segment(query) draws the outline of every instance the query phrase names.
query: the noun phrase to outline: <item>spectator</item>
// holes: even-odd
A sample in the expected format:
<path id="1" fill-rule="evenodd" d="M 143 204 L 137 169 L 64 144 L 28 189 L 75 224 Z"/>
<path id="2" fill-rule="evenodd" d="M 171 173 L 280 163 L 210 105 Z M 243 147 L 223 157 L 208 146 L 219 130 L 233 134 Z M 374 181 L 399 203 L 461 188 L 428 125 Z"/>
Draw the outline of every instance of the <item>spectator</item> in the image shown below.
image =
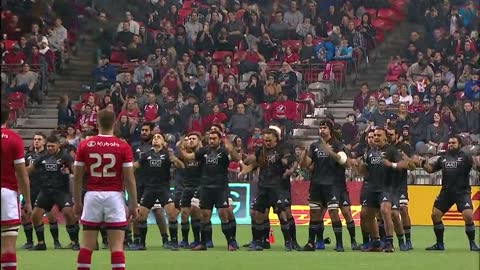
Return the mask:
<path id="1" fill-rule="evenodd" d="M 328 38 L 328 27 L 326 23 L 322 20 L 321 16 L 317 16 L 314 21 L 315 33 L 317 37 L 326 38 Z"/>
<path id="2" fill-rule="evenodd" d="M 201 86 L 199 85 L 198 80 L 197 78 L 193 76 L 189 76 L 189 80 L 188 84 L 185 84 L 183 89 L 183 93 L 186 95 L 193 95 L 199 100 L 201 100 L 203 95 L 203 90 Z"/>
<path id="3" fill-rule="evenodd" d="M 132 15 L 130 11 L 128 11 L 125 13 L 126 19 L 124 22 L 119 23 L 118 27 L 117 28 L 117 32 L 120 32 L 125 30 L 125 23 L 128 23 L 128 31 L 135 35 L 138 35 L 140 26 L 139 23 L 134 20 Z"/>
<path id="4" fill-rule="evenodd" d="M 378 103 L 378 109 L 372 116 L 369 120 L 369 121 L 373 122 L 374 126 L 378 126 L 382 127 L 386 125 L 388 114 L 386 110 L 386 105 L 385 100 L 379 100 Z"/>
<path id="5" fill-rule="evenodd" d="M 58 112 L 57 116 L 58 120 L 57 122 L 57 126 L 63 129 L 65 127 L 70 125 L 74 125 L 76 121 L 75 118 L 75 114 L 71 106 L 72 106 L 71 101 L 69 98 L 69 96 L 65 94 L 60 96 L 59 102 L 57 106 Z"/>
<path id="6" fill-rule="evenodd" d="M 79 143 L 80 143 L 80 138 L 76 132 L 76 130 L 74 126 L 73 125 L 69 125 L 66 130 L 66 139 L 69 145 L 74 146 L 72 147 L 77 148 Z"/>
<path id="7" fill-rule="evenodd" d="M 230 98 L 232 98 L 237 104 L 241 102 L 242 100 L 242 96 L 240 95 L 238 87 L 229 82 L 226 82 L 225 84 L 224 82 L 221 88 L 221 94 L 219 99 L 221 102 L 225 102 Z"/>
<path id="8" fill-rule="evenodd" d="M 96 23 L 93 28 L 93 34 L 92 38 L 96 45 L 97 50 L 96 54 L 98 58 L 102 55 L 110 55 L 112 43 L 115 31 L 110 27 L 110 23 L 107 20 L 107 14 L 104 12 L 99 12 Z"/>
<path id="9" fill-rule="evenodd" d="M 326 22 L 336 26 L 340 25 L 341 16 L 338 11 L 334 5 L 330 5 L 328 8 L 327 14 L 326 17 Z"/>
<path id="10" fill-rule="evenodd" d="M 316 58 L 315 49 L 315 47 L 313 43 L 313 35 L 309 33 L 310 34 L 307 34 L 304 40 L 303 45 L 301 48 L 299 53 L 301 62 L 303 63 L 313 63 Z"/>
<path id="11" fill-rule="evenodd" d="M 43 37 L 41 33 L 39 24 L 37 23 L 32 23 L 31 28 L 31 32 L 27 34 L 28 46 L 32 46 L 35 45 L 39 46 L 41 41 Z"/>
<path id="12" fill-rule="evenodd" d="M 295 100 L 297 96 L 296 88 L 297 82 L 297 75 L 295 72 L 288 63 L 284 61 L 283 63 L 282 61 L 282 68 L 280 69 L 280 73 L 278 79 L 278 80 L 283 92 L 289 100 Z"/>
<path id="13" fill-rule="evenodd" d="M 428 144 L 437 148 L 437 152 L 439 150 L 443 150 L 445 145 L 445 143 L 448 137 L 448 128 L 441 121 L 441 117 L 440 112 L 435 112 L 433 116 L 434 121 L 433 122 L 433 123 L 428 126 L 427 125 L 426 136 L 427 144 Z"/>
<path id="14" fill-rule="evenodd" d="M 83 127 L 83 125 L 87 125 L 89 130 L 92 130 L 96 128 L 97 124 L 97 115 L 89 104 L 85 104 L 83 112 L 82 110 L 81 116 L 78 119 L 76 126 L 78 128 Z"/>
<path id="15" fill-rule="evenodd" d="M 419 112 L 423 112 L 424 108 L 423 104 L 422 103 L 419 95 L 417 94 L 418 95 L 414 95 L 412 99 L 412 103 L 408 106 L 408 110 L 410 113 Z"/>
<path id="16" fill-rule="evenodd" d="M 459 13 L 460 17 L 462 20 L 463 26 L 465 26 L 467 30 L 472 30 L 478 28 L 478 25 L 475 25 L 478 19 L 477 16 L 477 10 L 474 5 L 473 1 L 467 1 L 467 2 L 464 8 L 461 8 Z"/>
<path id="17" fill-rule="evenodd" d="M 297 4 L 295 1 L 291 1 L 290 4 L 290 9 L 284 13 L 284 22 L 288 25 L 288 29 L 291 35 L 294 33 L 298 25 L 302 24 L 304 16 L 303 15 L 297 8 Z"/>
<path id="18" fill-rule="evenodd" d="M 133 78 L 133 82 L 136 83 L 143 83 L 145 82 L 145 78 L 148 74 L 148 76 L 153 76 L 153 69 L 150 67 L 146 65 L 146 61 L 145 59 L 141 59 L 139 62 L 139 66 L 135 68 Z"/>
<path id="19" fill-rule="evenodd" d="M 47 64 L 49 74 L 53 74 L 55 71 L 55 54 L 49 47 L 49 43 L 46 37 L 43 37 L 40 44 L 40 49 L 39 51 L 40 53 L 44 58 Z"/>
<path id="20" fill-rule="evenodd" d="M 134 33 L 130 31 L 130 25 L 128 22 L 125 22 L 121 23 L 123 26 L 121 30 L 117 32 L 117 35 L 115 41 L 116 46 L 120 49 L 124 51 L 128 50 L 127 49 L 127 46 L 132 43 L 134 35 L 136 35 Z"/>
<path id="21" fill-rule="evenodd" d="M 449 46 L 448 42 L 443 36 L 442 30 L 438 28 L 434 30 L 433 35 L 433 39 L 430 45 L 429 44 L 429 48 L 436 52 L 441 52 L 439 53 L 445 54 L 446 53 Z"/>
<path id="22" fill-rule="evenodd" d="M 456 96 L 451 93 L 451 89 L 448 84 L 444 84 L 442 87 L 442 95 L 443 105 L 446 105 L 452 108 L 455 107 L 456 103 Z"/>
<path id="23" fill-rule="evenodd" d="M 263 146 L 262 130 L 261 129 L 259 126 L 256 126 L 253 131 L 253 132 L 252 136 L 248 139 L 247 143 L 248 153 L 250 154 L 254 153 L 256 149 Z"/>
<path id="24" fill-rule="evenodd" d="M 229 37 L 229 32 L 228 34 L 227 26 L 223 26 L 220 30 L 217 38 L 217 42 L 215 45 L 216 50 L 219 51 L 235 51 L 235 46 L 234 44 Z"/>
<path id="25" fill-rule="evenodd" d="M 264 56 L 264 58 L 268 61 L 270 61 L 274 59 L 274 53 L 276 52 L 277 48 L 277 44 L 273 43 L 268 33 L 264 33 L 261 38 L 261 39 L 258 44 L 258 50 L 260 54 Z"/>
<path id="26" fill-rule="evenodd" d="M 209 115 L 207 119 L 208 123 L 209 126 L 213 125 L 217 125 L 228 122 L 227 121 L 227 117 L 220 109 L 220 105 L 216 104 L 214 104 L 212 109 L 213 113 Z"/>
<path id="27" fill-rule="evenodd" d="M 408 64 L 411 64 L 419 61 L 418 57 L 418 53 L 420 53 L 420 52 L 416 46 L 415 43 L 411 42 L 408 45 L 407 49 L 405 50 L 404 57 Z"/>
<path id="28" fill-rule="evenodd" d="M 119 120 L 118 123 L 118 128 L 122 137 L 126 139 L 129 142 L 135 130 L 136 126 L 137 125 L 132 125 L 127 115 L 122 115 Z"/>
<path id="29" fill-rule="evenodd" d="M 334 59 L 337 60 L 345 60 L 351 63 L 353 63 L 353 49 L 352 47 L 348 45 L 348 41 L 346 38 L 342 38 L 340 44 L 340 45 L 335 48 L 335 55 Z"/>
<path id="30" fill-rule="evenodd" d="M 428 8 L 425 14 L 425 27 L 426 35 L 427 37 L 431 37 L 435 28 L 436 29 L 443 27 L 445 24 L 438 15 L 438 10 L 434 7 Z"/>
<path id="31" fill-rule="evenodd" d="M 25 62 L 22 66 L 22 71 L 16 74 L 16 75 L 12 81 L 10 86 L 11 90 L 11 92 L 21 92 L 29 96 L 36 96 L 39 94 L 37 93 L 33 93 L 35 85 L 36 86 L 37 86 L 38 80 L 38 74 L 30 70 L 30 65 L 26 63 Z"/>
<path id="32" fill-rule="evenodd" d="M 242 56 L 239 67 L 239 71 L 241 74 L 252 71 L 257 71 L 258 69 L 258 63 L 260 62 L 264 62 L 267 60 L 259 53 L 258 49 L 258 45 L 256 43 L 252 43 L 250 49 Z"/>
<path id="33" fill-rule="evenodd" d="M 90 94 L 87 99 L 84 105 L 82 106 L 81 111 L 83 112 L 85 110 L 85 106 L 87 105 L 90 106 L 90 107 L 95 114 L 99 112 L 100 111 L 100 107 L 97 104 L 96 100 L 96 96 L 94 94 Z"/>
<path id="34" fill-rule="evenodd" d="M 192 113 L 187 119 L 185 125 L 186 123 L 186 133 L 194 132 L 198 132 L 202 134 L 205 130 L 208 124 L 206 119 L 204 119 L 200 113 L 200 105 L 195 103 L 192 107 Z"/>
<path id="35" fill-rule="evenodd" d="M 466 98 L 467 98 L 474 101 L 479 101 L 480 99 L 480 87 L 479 72 L 472 74 L 472 79 L 466 83 L 464 93 Z"/>
<path id="36" fill-rule="evenodd" d="M 361 84 L 360 93 L 354 98 L 353 109 L 355 113 L 359 116 L 362 114 L 364 108 L 368 103 L 369 91 L 368 84 L 366 83 Z"/>
<path id="37" fill-rule="evenodd" d="M 67 29 L 62 25 L 63 23 L 61 19 L 60 18 L 56 18 L 54 24 L 53 29 L 56 34 L 57 36 L 58 34 L 58 39 L 59 39 L 61 44 L 63 44 L 67 41 L 68 35 Z"/>
<path id="38" fill-rule="evenodd" d="M 242 22 L 237 20 L 235 14 L 236 13 L 230 12 L 228 14 L 228 23 L 226 24 L 226 28 L 228 31 L 228 41 L 232 44 L 236 46 L 238 46 L 243 37 L 245 30 L 244 26 Z"/>
<path id="39" fill-rule="evenodd" d="M 133 41 L 128 45 L 127 52 L 127 60 L 133 62 L 139 61 L 140 59 L 144 59 L 148 56 L 147 49 L 143 43 L 139 35 L 134 35 L 133 37 Z"/>
<path id="40" fill-rule="evenodd" d="M 208 22 L 203 23 L 203 29 L 200 30 L 195 38 L 195 47 L 197 51 L 207 51 L 211 52 L 214 51 L 214 40 L 211 32 L 210 31 L 210 27 Z"/>
<path id="41" fill-rule="evenodd" d="M 237 113 L 233 114 L 228 124 L 229 129 L 228 129 L 231 134 L 235 134 L 239 136 L 242 140 L 246 142 L 256 124 L 254 119 L 251 115 L 246 113 L 244 104 L 241 103 L 237 105 Z"/>
<path id="42" fill-rule="evenodd" d="M 441 114 L 442 118 L 441 121 L 447 126 L 449 134 L 452 134 L 454 130 L 456 122 L 456 119 L 455 115 L 450 108 L 451 107 L 445 106 L 442 109 Z"/>
<path id="43" fill-rule="evenodd" d="M 115 82 L 116 78 L 116 71 L 114 66 L 109 63 L 109 59 L 106 55 L 102 55 L 100 62 L 99 60 L 99 64 L 92 72 L 92 77 L 93 75 L 95 89 L 102 90 L 100 89 L 110 88 L 113 83 Z"/>
<path id="44" fill-rule="evenodd" d="M 304 17 L 303 22 L 303 23 L 297 25 L 296 28 L 296 33 L 298 38 L 300 39 L 304 39 L 307 35 L 307 34 L 311 34 L 314 37 L 316 37 L 315 26 L 311 24 L 311 20 L 313 20 L 309 17 Z"/>
<path id="45" fill-rule="evenodd" d="M 265 27 L 263 23 L 260 19 L 258 14 L 254 11 L 250 12 L 250 19 L 247 24 L 245 31 L 245 35 L 246 41 L 249 47 L 250 49 L 253 43 L 257 43 L 261 40 L 260 39 L 265 32 Z"/>
<path id="46" fill-rule="evenodd" d="M 123 98 L 126 99 L 127 96 L 134 96 L 136 92 L 135 87 L 136 89 L 136 85 L 132 80 L 132 75 L 130 72 L 127 72 L 123 73 L 122 94 Z"/>
<path id="47" fill-rule="evenodd" d="M 408 68 L 407 73 L 407 77 L 410 85 L 414 85 L 416 88 L 417 92 L 422 92 L 422 90 L 424 91 L 426 84 L 427 81 L 432 81 L 434 74 L 434 73 L 432 69 L 428 64 L 428 60 L 421 60 L 418 62 L 413 64 Z"/>
<path id="48" fill-rule="evenodd" d="M 361 18 L 361 22 L 357 29 L 360 33 L 362 33 L 366 41 L 367 49 L 374 48 L 375 46 L 376 32 L 376 28 L 372 25 L 371 21 L 370 14 L 366 13 L 364 13 Z"/>
<path id="49" fill-rule="evenodd" d="M 401 85 L 399 93 L 400 97 L 400 102 L 408 103 L 406 104 L 408 105 L 412 104 L 413 100 L 411 95 L 408 92 L 408 88 L 406 84 L 402 84 L 404 85 Z"/>
<path id="50" fill-rule="evenodd" d="M 18 16 L 16 15 L 12 15 L 10 19 L 6 25 L 4 25 L 5 29 L 2 29 L 2 34 L 5 34 L 7 38 L 5 39 L 14 40 L 18 40 L 22 34 L 22 30 L 20 25 L 18 24 L 19 20 Z M 2 23 L 3 21 L 3 14 L 2 16 Z"/>
<path id="51" fill-rule="evenodd" d="M 480 132 L 480 117 L 479 112 L 474 111 L 473 104 L 471 101 L 466 101 L 463 105 L 463 110 L 459 115 L 457 123 L 457 129 L 459 133 L 466 133 L 470 135 L 477 135 L 477 139 L 478 141 L 478 136 Z"/>
<path id="52" fill-rule="evenodd" d="M 292 50 L 291 46 L 287 46 L 285 49 L 285 53 L 283 61 L 285 61 L 291 65 L 300 64 L 300 56 Z"/>
<path id="53" fill-rule="evenodd" d="M 442 95 L 438 94 L 435 97 L 435 99 L 433 105 L 433 109 L 435 112 L 439 111 L 437 112 L 441 111 L 444 105 L 444 103 Z"/>
<path id="54" fill-rule="evenodd" d="M 366 122 L 370 119 L 371 119 L 374 114 L 378 111 L 377 103 L 377 99 L 373 96 L 370 96 L 367 104 L 362 111 L 361 117 L 359 118 L 359 122 Z"/>
<path id="55" fill-rule="evenodd" d="M 169 94 L 175 97 L 177 97 L 179 90 L 182 89 L 182 82 L 179 75 L 174 69 L 170 69 L 167 75 L 162 79 L 160 83 L 160 87 L 164 86 L 168 88 L 169 92 Z"/>
<path id="56" fill-rule="evenodd" d="M 394 56 L 396 57 L 393 57 L 387 68 L 387 74 L 385 80 L 385 81 L 390 82 L 397 82 L 399 77 L 404 71 L 402 65 L 400 64 L 400 60 L 398 56 Z"/>
<path id="57" fill-rule="evenodd" d="M 181 116 L 180 117 L 180 113 L 173 102 L 166 105 L 166 113 L 161 117 L 160 126 L 162 132 L 165 133 L 169 133 L 173 135 L 178 139 L 185 128 L 185 123 Z"/>
<path id="58" fill-rule="evenodd" d="M 388 111 L 393 112 L 397 112 L 401 102 L 400 101 L 400 96 L 398 93 L 394 93 L 390 98 L 386 100 L 387 108 Z"/>
<path id="59" fill-rule="evenodd" d="M 193 12 L 189 15 L 191 16 L 191 20 L 185 23 L 185 28 L 188 42 L 192 43 L 193 44 L 196 40 L 198 33 L 204 29 L 204 26 L 199 22 L 198 17 L 198 12 Z"/>
<path id="60" fill-rule="evenodd" d="M 263 116 L 264 113 L 262 107 L 255 103 L 254 98 L 252 95 L 246 95 L 246 99 L 244 105 L 246 114 L 250 114 L 253 118 L 257 126 L 258 125 L 262 125 L 264 117 Z"/>
<path id="61" fill-rule="evenodd" d="M 282 88 L 280 84 L 279 85 L 273 74 L 268 74 L 268 79 L 264 87 L 264 91 L 265 101 L 269 103 L 271 103 L 277 100 L 281 92 L 282 94 Z"/>
<path id="62" fill-rule="evenodd" d="M 449 65 L 444 65 L 441 67 L 442 75 L 442 81 L 446 84 L 447 84 L 450 89 L 452 89 L 455 85 L 455 75 L 450 70 L 450 69 Z"/>
<path id="63" fill-rule="evenodd" d="M 226 102 L 226 106 L 222 111 L 227 117 L 227 121 L 229 122 L 231 118 L 236 111 L 235 103 L 233 99 L 232 98 L 228 98 Z"/>
<path id="64" fill-rule="evenodd" d="M 407 125 L 410 119 L 409 120 L 408 104 L 407 104 L 403 102 L 399 104 L 397 115 L 398 116 L 397 121 L 397 130 L 399 130 L 405 125 Z"/>
<path id="65" fill-rule="evenodd" d="M 201 111 L 202 115 L 208 115 L 212 113 L 213 111 L 213 107 L 216 103 L 211 93 L 207 93 L 205 96 L 205 102 L 201 104 Z"/>
<path id="66" fill-rule="evenodd" d="M 271 38 L 275 40 L 287 40 L 289 36 L 289 25 L 283 20 L 283 16 L 282 12 L 277 12 L 275 15 L 274 21 L 270 24 L 270 30 Z"/>
<path id="67" fill-rule="evenodd" d="M 416 150 L 417 153 L 421 152 L 424 148 L 425 147 L 426 133 L 426 129 L 420 119 L 420 114 L 418 113 L 413 113 L 411 114 L 410 115 L 410 121 L 408 125 L 409 127 L 409 133 L 411 140 L 412 146 L 414 146 Z"/>
<path id="68" fill-rule="evenodd" d="M 272 121 L 274 121 L 285 127 L 285 132 L 287 137 L 290 136 L 292 130 L 293 120 L 296 116 L 296 103 L 291 100 L 288 100 L 284 92 L 279 94 L 277 101 L 272 103 L 270 107 L 269 115 Z"/>
<path id="69" fill-rule="evenodd" d="M 235 77 L 239 75 L 239 69 L 240 68 L 235 65 L 233 65 L 232 57 L 230 55 L 226 55 L 224 59 L 223 64 L 220 69 L 220 74 L 221 74 L 226 78 L 230 75 L 234 75 Z M 251 58 L 252 62 L 251 61 L 252 66 L 256 65 L 255 61 L 259 61 L 260 60 L 257 54 L 257 56 L 253 53 L 254 47 L 252 47 L 249 51 L 253 52 L 252 54 L 248 56 L 248 58 Z M 248 68 L 250 69 L 254 69 L 254 67 L 250 67 Z M 247 55 L 246 57 L 245 55 L 245 59 L 247 59 Z M 243 58 L 242 61 L 244 60 Z"/>
<path id="70" fill-rule="evenodd" d="M 264 100 L 264 95 L 263 86 L 258 77 L 256 74 L 252 74 L 254 75 L 251 75 L 247 86 L 245 89 L 245 95 L 247 96 L 251 96 L 257 104 L 263 102 Z"/>
<path id="71" fill-rule="evenodd" d="M 127 104 L 123 106 L 126 107 L 121 111 L 117 117 L 119 120 L 122 115 L 127 115 L 128 118 L 136 121 L 140 121 L 139 120 L 141 113 L 140 109 L 139 109 L 135 98 L 133 97 L 129 97 L 126 103 Z"/>
<path id="72" fill-rule="evenodd" d="M 367 47 L 367 43 L 363 33 L 356 31 L 354 22 L 350 21 L 348 24 L 348 32 L 344 34 L 348 38 L 349 42 L 349 45 L 354 48 L 353 49 L 355 53 L 357 59 L 361 59 L 365 56 L 366 56 Z"/>
<path id="73" fill-rule="evenodd" d="M 423 102 L 424 108 L 424 112 L 422 113 L 420 113 L 420 120 L 423 126 L 426 127 L 430 124 L 434 123 L 433 122 L 433 115 L 435 112 L 435 110 L 432 105 L 433 103 L 427 100 L 424 100 Z"/>
<path id="74" fill-rule="evenodd" d="M 26 58 L 26 56 L 17 44 L 16 43 L 13 47 L 13 50 L 9 51 L 7 51 L 7 53 L 3 58 L 3 62 L 8 65 L 17 65 L 22 64 L 25 62 Z"/>
<path id="75" fill-rule="evenodd" d="M 122 85 L 121 83 L 117 81 L 112 85 L 110 89 L 110 93 L 115 110 L 116 113 L 120 112 L 120 111 L 123 106 L 123 105 L 125 102 L 126 95 L 123 94 Z"/>
<path id="76" fill-rule="evenodd" d="M 359 133 L 358 126 L 356 122 L 356 119 L 355 114 L 351 113 L 347 115 L 346 120 L 347 120 L 342 126 L 341 131 L 342 137 L 342 141 L 348 151 L 355 151 L 358 146 L 359 142 Z"/>
<path id="77" fill-rule="evenodd" d="M 472 70 L 471 65 L 467 64 L 468 65 L 465 65 L 462 72 L 457 81 L 456 85 L 456 89 L 459 90 L 464 90 L 465 88 L 466 83 L 471 80 L 472 74 Z"/>

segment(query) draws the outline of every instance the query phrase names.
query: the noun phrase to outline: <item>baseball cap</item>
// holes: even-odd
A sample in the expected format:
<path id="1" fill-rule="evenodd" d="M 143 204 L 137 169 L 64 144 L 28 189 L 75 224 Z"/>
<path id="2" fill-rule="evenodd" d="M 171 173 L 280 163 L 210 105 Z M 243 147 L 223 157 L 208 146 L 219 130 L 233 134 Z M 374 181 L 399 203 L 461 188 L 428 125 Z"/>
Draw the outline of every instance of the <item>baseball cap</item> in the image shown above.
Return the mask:
<path id="1" fill-rule="evenodd" d="M 402 129 L 407 129 L 408 131 L 410 127 L 408 126 L 410 125 L 404 125 L 403 124 Z"/>
<path id="2" fill-rule="evenodd" d="M 321 120 L 319 124 L 319 127 L 326 126 L 331 130 L 332 130 L 333 126 L 332 122 L 330 120 L 326 119 L 322 120 Z"/>
<path id="3" fill-rule="evenodd" d="M 388 119 L 393 120 L 397 120 L 398 119 L 398 115 L 394 113 L 390 113 L 388 116 Z"/>

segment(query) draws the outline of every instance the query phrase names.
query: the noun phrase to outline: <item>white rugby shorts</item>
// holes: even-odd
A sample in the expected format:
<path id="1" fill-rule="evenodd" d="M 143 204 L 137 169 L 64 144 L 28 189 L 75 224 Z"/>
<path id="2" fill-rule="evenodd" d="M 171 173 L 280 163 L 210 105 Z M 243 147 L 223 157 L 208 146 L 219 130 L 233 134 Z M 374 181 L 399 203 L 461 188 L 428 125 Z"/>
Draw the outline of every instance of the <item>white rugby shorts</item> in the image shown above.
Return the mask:
<path id="1" fill-rule="evenodd" d="M 83 210 L 81 218 L 81 224 L 96 227 L 103 225 L 110 227 L 123 227 L 128 225 L 126 204 L 125 199 L 125 195 L 123 192 L 113 191 L 89 191 L 85 194 L 84 201 Z"/>

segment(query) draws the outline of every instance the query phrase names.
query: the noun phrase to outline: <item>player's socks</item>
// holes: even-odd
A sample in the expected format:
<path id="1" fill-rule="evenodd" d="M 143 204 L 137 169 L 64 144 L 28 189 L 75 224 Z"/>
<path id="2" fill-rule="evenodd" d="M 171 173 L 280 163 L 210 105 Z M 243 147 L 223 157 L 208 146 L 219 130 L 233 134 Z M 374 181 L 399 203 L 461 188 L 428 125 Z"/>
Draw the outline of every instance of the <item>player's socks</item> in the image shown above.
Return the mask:
<path id="1" fill-rule="evenodd" d="M 444 226 L 443 222 L 440 221 L 439 223 L 434 223 L 434 231 L 436 238 L 436 242 L 439 243 L 443 244 L 444 238 Z"/>
<path id="2" fill-rule="evenodd" d="M 342 246 L 343 248 L 342 230 L 342 225 L 341 221 L 334 221 L 333 220 L 332 225 L 336 240 L 336 243 L 337 247 Z"/>
<path id="3" fill-rule="evenodd" d="M 232 240 L 235 240 L 236 238 L 237 226 L 236 219 L 233 219 L 228 222 L 230 222 L 231 230 L 231 236 Z"/>
<path id="4" fill-rule="evenodd" d="M 380 238 L 381 241 L 385 241 L 386 234 L 385 231 L 385 227 L 383 221 L 382 222 L 378 222 L 378 226 Z"/>
<path id="5" fill-rule="evenodd" d="M 6 253 L 1 255 L 1 264 L 2 270 L 16 270 L 17 268 L 17 263 L 16 254 L 14 253 Z"/>
<path id="6" fill-rule="evenodd" d="M 290 235 L 291 238 L 293 243 L 295 243 L 297 242 L 296 235 L 296 226 L 295 219 L 293 217 L 289 217 L 291 218 L 288 218 L 289 225 Z"/>
<path id="7" fill-rule="evenodd" d="M 471 224 L 465 224 L 465 232 L 468 238 L 469 242 L 475 241 L 475 227 L 474 223 L 469 223 Z"/>
<path id="8" fill-rule="evenodd" d="M 178 245 L 178 221 L 174 220 L 176 221 L 169 221 L 169 232 L 172 243 L 177 243 Z"/>
<path id="9" fill-rule="evenodd" d="M 72 225 L 66 225 L 66 229 L 70 239 L 73 242 L 78 243 L 79 234 L 78 225 L 79 224 L 74 224 Z"/>
<path id="10" fill-rule="evenodd" d="M 254 242 L 261 242 L 265 239 L 264 232 L 264 223 L 257 223 L 254 221 L 252 221 L 252 238 Z"/>
<path id="11" fill-rule="evenodd" d="M 23 227 L 26 238 L 27 243 L 33 243 L 33 227 L 32 223 L 28 222 L 30 223 L 23 224 Z"/>
<path id="12" fill-rule="evenodd" d="M 126 245 L 128 245 L 132 243 L 132 232 L 130 228 L 127 228 L 125 231 L 125 241 L 124 241 Z"/>
<path id="13" fill-rule="evenodd" d="M 192 219 L 192 230 L 194 238 L 194 241 L 198 243 L 200 242 L 200 238 L 201 226 L 200 220 L 196 219 Z"/>
<path id="14" fill-rule="evenodd" d="M 161 234 L 162 241 L 163 245 L 168 244 L 168 234 L 164 233 L 165 234 Z"/>
<path id="15" fill-rule="evenodd" d="M 351 243 L 356 243 L 356 237 L 355 226 L 355 222 L 352 220 L 351 222 L 347 222 L 346 226 L 350 236 Z"/>
<path id="16" fill-rule="evenodd" d="M 125 270 L 125 256 L 124 251 L 116 251 L 111 253 L 111 260 L 112 270 Z"/>
<path id="17" fill-rule="evenodd" d="M 139 233 L 140 241 L 139 239 L 139 244 L 143 245 L 144 247 L 146 244 L 146 236 L 148 231 L 148 227 L 146 222 L 139 222 L 138 221 L 137 226 Z"/>
<path id="18" fill-rule="evenodd" d="M 181 225 L 182 241 L 185 241 L 187 244 L 188 246 L 188 237 L 190 228 L 190 224 L 188 220 L 187 222 L 182 222 Z"/>
<path id="19" fill-rule="evenodd" d="M 370 238 L 370 234 L 364 230 L 362 230 L 362 240 L 364 244 L 367 243 L 369 243 L 371 239 Z"/>
<path id="20" fill-rule="evenodd" d="M 135 231 L 134 230 L 133 238 L 133 242 L 135 245 L 139 245 L 141 241 L 141 235 L 139 231 L 138 224 L 138 222 L 135 226 L 137 227 Z"/>
<path id="21" fill-rule="evenodd" d="M 263 226 L 263 237 L 262 241 L 267 242 L 269 242 L 271 226 L 270 224 L 270 220 L 268 219 L 264 221 Z"/>
<path id="22" fill-rule="evenodd" d="M 202 223 L 202 225 L 201 240 L 202 244 L 206 245 L 208 241 L 212 240 L 211 239 L 212 233 L 212 226 L 211 222 L 207 222 L 209 223 Z"/>
<path id="23" fill-rule="evenodd" d="M 308 242 L 314 244 L 315 246 L 315 240 L 317 236 L 319 228 L 320 228 L 320 222 L 318 221 L 314 221 L 310 220 L 309 227 L 308 232 L 309 230 L 308 238 Z"/>
<path id="24" fill-rule="evenodd" d="M 324 239 L 324 232 L 325 228 L 324 225 L 324 221 L 322 221 L 324 220 L 320 221 L 317 233 L 317 241 L 322 241 L 323 243 Z"/>
<path id="25" fill-rule="evenodd" d="M 286 246 L 287 244 L 290 245 L 291 243 L 290 226 L 290 225 L 288 221 L 280 220 L 281 228 L 282 233 L 284 238 L 285 244 Z"/>
<path id="26" fill-rule="evenodd" d="M 223 223 L 223 221 L 221 224 L 221 228 L 224 235 L 227 241 L 227 243 L 230 243 L 231 239 L 231 224 L 229 223 Z"/>
<path id="27" fill-rule="evenodd" d="M 50 232 L 54 241 L 54 242 L 58 242 L 59 240 L 59 236 L 58 223 L 54 222 L 56 223 L 51 223 L 49 224 Z"/>
<path id="28" fill-rule="evenodd" d="M 403 229 L 404 229 L 405 237 L 406 242 L 410 242 L 411 240 L 411 226 L 404 226 Z"/>
<path id="29" fill-rule="evenodd" d="M 38 226 L 36 226 L 34 227 L 37 238 L 37 241 L 40 242 L 44 242 L 44 225 L 42 224 Z"/>
<path id="30" fill-rule="evenodd" d="M 81 248 L 78 255 L 77 260 L 77 270 L 90 270 L 91 264 L 91 259 L 93 252 L 92 250 L 84 249 L 86 248 Z"/>

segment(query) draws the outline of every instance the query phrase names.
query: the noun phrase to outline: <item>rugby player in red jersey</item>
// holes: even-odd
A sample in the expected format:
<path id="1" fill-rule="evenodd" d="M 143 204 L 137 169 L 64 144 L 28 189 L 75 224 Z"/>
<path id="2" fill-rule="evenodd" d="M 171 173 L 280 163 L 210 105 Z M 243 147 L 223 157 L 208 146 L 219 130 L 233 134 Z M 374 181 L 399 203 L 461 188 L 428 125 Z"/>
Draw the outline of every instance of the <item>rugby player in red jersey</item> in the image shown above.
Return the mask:
<path id="1" fill-rule="evenodd" d="M 20 207 L 18 195 L 18 191 L 22 192 L 25 203 L 23 209 L 25 216 L 29 217 L 32 211 L 31 205 L 29 179 L 25 164 L 24 149 L 23 141 L 19 135 L 6 127 L 9 116 L 9 111 L 7 106 L 2 106 L 1 111 L 1 199 L 1 231 L 1 266 L 2 270 L 16 270 L 17 263 L 15 245 L 21 223 Z"/>
<path id="2" fill-rule="evenodd" d="M 89 270 L 91 266 L 91 256 L 96 246 L 99 227 L 106 224 L 111 254 L 112 270 L 125 270 L 125 255 L 123 250 L 124 232 L 125 228 L 128 224 L 125 200 L 124 187 L 129 194 L 129 216 L 135 219 L 137 215 L 137 198 L 133 164 L 133 154 L 130 146 L 125 142 L 113 136 L 113 128 L 115 121 L 115 115 L 112 111 L 103 110 L 98 113 L 99 134 L 81 142 L 78 148 L 75 162 L 74 175 L 74 210 L 77 215 L 82 215 L 80 220 L 83 227 L 83 239 L 77 262 L 77 270 Z M 84 174 L 87 174 L 86 193 L 82 205 L 82 190 Z"/>

